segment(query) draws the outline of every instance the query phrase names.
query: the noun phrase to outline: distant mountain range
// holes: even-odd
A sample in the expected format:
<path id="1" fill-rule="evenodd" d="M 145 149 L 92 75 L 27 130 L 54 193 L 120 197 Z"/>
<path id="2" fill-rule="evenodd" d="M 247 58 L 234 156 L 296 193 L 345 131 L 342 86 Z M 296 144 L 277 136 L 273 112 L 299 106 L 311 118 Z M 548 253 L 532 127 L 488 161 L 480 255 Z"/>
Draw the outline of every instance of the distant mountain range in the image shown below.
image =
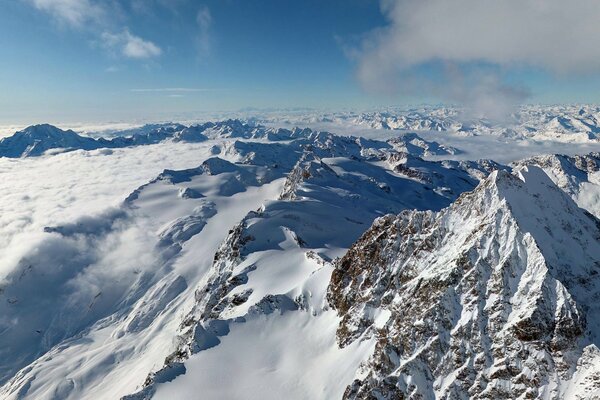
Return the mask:
<path id="1" fill-rule="evenodd" d="M 207 140 L 205 137 L 182 125 L 176 124 L 163 125 L 147 130 L 142 129 L 128 137 L 120 136 L 112 139 L 94 138 L 80 135 L 71 130 L 66 131 L 48 124 L 43 124 L 31 126 L 8 137 L 0 140 L 0 157 L 26 157 L 39 156 L 49 151 L 95 150 L 101 148 L 118 148 L 142 145 L 155 144 L 167 139 L 193 141 Z"/>
<path id="2" fill-rule="evenodd" d="M 460 135 L 492 135 L 515 139 L 528 139 L 574 143 L 598 142 L 600 135 L 600 106 L 527 106 L 512 114 L 507 121 L 496 122 L 481 118 L 466 118 L 461 116 L 460 110 L 446 107 L 364 113 L 334 113 L 326 114 L 315 112 L 309 114 L 252 118 L 247 122 L 237 119 L 204 123 L 187 127 L 180 124 L 150 124 L 137 128 L 114 132 L 114 137 L 110 139 L 82 136 L 70 130 L 65 131 L 48 124 L 31 126 L 8 137 L 0 139 L 0 157 L 21 157 L 38 156 L 48 152 L 60 152 L 80 149 L 91 150 L 102 148 L 118 148 L 159 143 L 164 140 L 199 142 L 217 137 L 254 139 L 283 140 L 295 137 L 296 133 L 286 129 L 265 127 L 259 123 L 283 122 L 300 125 L 308 123 L 336 123 L 341 128 L 349 126 L 402 131 L 443 131 Z"/>
<path id="3" fill-rule="evenodd" d="M 200 397 L 210 399 L 464 399 L 588 399 L 600 397 L 600 180 L 600 154 L 533 156 L 506 166 L 490 160 L 432 161 L 424 156 L 450 157 L 462 150 L 424 139 L 414 132 L 400 132 L 390 140 L 376 140 L 309 129 L 281 129 L 233 119 L 190 126 L 171 124 L 131 129 L 112 139 L 94 139 L 48 125 L 32 126 L 0 142 L 4 157 L 30 157 L 83 149 L 68 159 L 73 167 L 86 162 L 88 150 L 149 145 L 166 146 L 165 141 L 197 142 L 189 147 L 198 161 L 189 169 L 165 169 L 153 178 L 137 183 L 120 203 L 100 213 L 45 226 L 31 243 L 16 243 L 12 266 L 3 266 L 0 287 L 0 399 L 164 399 Z M 4 160 L 7 164 L 63 161 L 60 156 L 26 160 Z"/>
<path id="4" fill-rule="evenodd" d="M 279 141 L 313 137 L 319 133 L 310 129 L 295 129 L 269 128 L 264 126 L 249 124 L 236 119 L 217 122 L 211 122 L 187 127 L 180 124 L 154 124 L 114 133 L 111 139 L 82 136 L 71 130 L 63 130 L 48 124 L 34 125 L 17 132 L 11 136 L 0 140 L 0 157 L 18 158 L 23 157 L 31 157 L 77 150 L 92 150 L 104 148 L 110 149 L 155 144 L 168 140 L 179 142 L 199 143 L 211 139 L 249 139 Z M 405 150 L 418 155 L 431 155 L 454 154 L 459 150 L 432 142 L 425 141 L 415 134 L 401 136 L 390 142 L 401 150 Z"/>
<path id="5" fill-rule="evenodd" d="M 356 127 L 381 130 L 418 131 L 441 131 L 465 136 L 492 135 L 515 139 L 549 140 L 563 142 L 596 142 L 600 137 L 600 107 L 592 105 L 552 106 L 531 105 L 518 108 L 511 114 L 499 121 L 481 117 L 474 117 L 465 109 L 446 107 L 426 107 L 406 109 L 391 109 L 383 111 L 365 112 L 335 112 L 325 113 L 316 111 L 297 114 L 270 114 L 254 120 L 263 123 L 284 123 L 300 125 L 311 124 L 319 124 Z"/>

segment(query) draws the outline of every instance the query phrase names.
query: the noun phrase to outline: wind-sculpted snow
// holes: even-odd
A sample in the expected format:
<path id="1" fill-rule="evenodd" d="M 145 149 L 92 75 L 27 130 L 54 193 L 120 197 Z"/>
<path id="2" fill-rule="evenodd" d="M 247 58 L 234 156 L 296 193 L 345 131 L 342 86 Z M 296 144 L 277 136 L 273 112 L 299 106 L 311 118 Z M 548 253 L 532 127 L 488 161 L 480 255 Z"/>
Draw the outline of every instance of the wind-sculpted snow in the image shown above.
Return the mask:
<path id="1" fill-rule="evenodd" d="M 600 291 L 600 221 L 580 208 L 537 167 L 526 167 L 512 175 L 503 171 L 494 172 L 471 193 L 462 195 L 454 204 L 438 213 L 412 211 L 380 218 L 336 265 L 327 297 L 342 318 L 336 334 L 341 347 L 371 337 L 377 340 L 374 354 L 361 368 L 344 393 L 345 398 L 540 398 L 591 398 L 600 394 L 599 370 L 589 365 L 599 362 L 597 316 Z"/>

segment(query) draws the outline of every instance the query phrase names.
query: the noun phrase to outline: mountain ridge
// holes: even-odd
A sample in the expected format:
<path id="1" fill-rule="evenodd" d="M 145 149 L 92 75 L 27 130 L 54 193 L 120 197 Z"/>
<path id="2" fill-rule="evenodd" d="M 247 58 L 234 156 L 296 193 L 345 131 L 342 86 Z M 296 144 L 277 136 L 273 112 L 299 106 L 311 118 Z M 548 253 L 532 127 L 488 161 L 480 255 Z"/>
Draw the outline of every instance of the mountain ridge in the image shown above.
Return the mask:
<path id="1" fill-rule="evenodd" d="M 540 168 L 531 167 L 512 173 L 495 171 L 472 192 L 461 195 L 450 207 L 439 212 L 408 212 L 379 219 L 340 261 L 332 277 L 327 297 L 343 318 L 338 329 L 338 341 L 343 346 L 368 334 L 378 338 L 375 353 L 345 392 L 344 398 L 359 399 L 381 396 L 385 398 L 420 396 L 427 398 L 539 398 L 551 398 L 569 393 L 600 393 L 600 386 L 588 383 L 577 388 L 576 374 L 600 376 L 597 369 L 578 370 L 578 360 L 597 353 L 597 331 L 590 331 L 597 308 L 593 300 L 600 294 L 596 276 L 600 268 L 599 220 L 576 206 L 572 199 L 554 185 Z M 572 228 L 543 203 L 554 198 L 574 213 L 584 230 L 582 242 L 573 242 L 568 233 Z M 577 256 L 566 260 L 562 258 L 567 247 Z M 555 241 L 546 241 L 550 232 L 554 233 Z"/>

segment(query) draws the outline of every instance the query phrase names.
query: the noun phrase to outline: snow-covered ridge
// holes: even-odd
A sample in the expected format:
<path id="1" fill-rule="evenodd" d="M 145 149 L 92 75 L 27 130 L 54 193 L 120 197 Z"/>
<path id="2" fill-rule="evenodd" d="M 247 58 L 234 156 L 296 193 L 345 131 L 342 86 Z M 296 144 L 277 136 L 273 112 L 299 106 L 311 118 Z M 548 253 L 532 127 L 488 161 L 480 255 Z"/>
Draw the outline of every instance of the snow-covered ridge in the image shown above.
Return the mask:
<path id="1" fill-rule="evenodd" d="M 464 136 L 492 135 L 503 138 L 512 139 L 577 143 L 596 143 L 600 136 L 600 107 L 592 105 L 574 105 L 570 106 L 522 106 L 504 120 L 496 121 L 481 117 L 470 116 L 465 110 L 449 107 L 427 107 L 407 109 L 393 109 L 369 112 L 307 112 L 300 114 L 289 115 L 274 113 L 251 117 L 247 116 L 216 122 L 209 122 L 188 126 L 175 123 L 146 125 L 142 127 L 112 132 L 111 138 L 94 138 L 80 135 L 70 130 L 64 131 L 47 124 L 31 126 L 8 137 L 0 140 L 0 157 L 19 157 L 40 155 L 48 151 L 61 151 L 79 149 L 117 148 L 156 143 L 166 140 L 198 142 L 208 139 L 223 138 L 286 140 L 310 134 L 305 129 L 268 128 L 260 124 L 277 125 L 316 126 L 325 125 L 335 130 L 342 130 L 346 127 L 412 132 L 427 131 L 439 131 Z M 455 149 L 433 146 L 439 154 L 456 154 Z M 413 138 L 409 145 L 423 148 L 423 155 L 428 156 L 429 150 Z"/>
<path id="2" fill-rule="evenodd" d="M 110 139 L 100 137 L 96 138 L 80 135 L 71 130 L 64 131 L 54 126 L 46 124 L 31 126 L 8 137 L 0 140 L 0 157 L 19 157 L 38 156 L 50 151 L 92 150 L 102 148 L 118 148 L 154 144 L 167 140 L 187 142 L 201 142 L 209 139 L 224 138 L 241 138 L 248 139 L 265 138 L 271 140 L 287 140 L 298 134 L 302 135 L 302 130 L 288 130 L 268 128 L 250 125 L 238 120 L 226 120 L 218 122 L 211 122 L 187 127 L 180 124 L 153 124 L 133 129 L 113 132 Z"/>
<path id="3" fill-rule="evenodd" d="M 472 398 L 591 398 L 600 394 L 600 386 L 594 382 L 600 372 L 593 364 L 599 361 L 597 318 L 600 290 L 600 221 L 580 208 L 537 167 L 525 167 L 512 174 L 502 171 L 494 172 L 471 193 L 464 194 L 448 208 L 438 213 L 412 211 L 378 219 L 373 225 L 337 264 L 329 288 L 328 299 L 343 317 L 336 334 L 341 347 L 370 336 L 377 339 L 376 351 L 357 373 L 355 381 L 345 391 L 344 398 L 400 398 L 414 396 L 429 398 L 467 397 Z"/>
<path id="4" fill-rule="evenodd" d="M 542 168 L 555 183 L 558 186 L 572 197 L 578 205 L 600 218 L 600 153 L 593 152 L 585 155 L 568 156 L 559 154 L 538 156 L 529 158 L 513 163 L 514 167 L 518 168 L 524 166 L 533 165 Z"/>
<path id="5" fill-rule="evenodd" d="M 54 126 L 46 124 L 31 126 L 9 137 L 0 139 L 0 157 L 24 157 L 39 156 L 48 152 L 60 152 L 76 150 L 91 150 L 103 148 L 109 149 L 154 144 L 167 140 L 196 143 L 212 139 L 246 139 L 274 141 L 283 141 L 299 139 L 305 139 L 308 144 L 313 144 L 322 147 L 330 133 L 297 128 L 290 129 L 272 128 L 251 124 L 238 120 L 229 119 L 224 121 L 204 123 L 187 127 L 180 124 L 169 124 L 149 125 L 139 128 L 113 132 L 112 138 L 94 138 L 80 135 L 71 130 L 64 131 Z M 456 154 L 459 150 L 441 145 L 435 142 L 427 142 L 414 133 L 407 135 L 401 135 L 389 142 L 395 147 L 419 156 L 433 155 Z M 353 137 L 349 139 L 356 142 L 360 138 Z"/>
<path id="6" fill-rule="evenodd" d="M 119 137 L 111 139 L 101 138 L 97 139 L 80 135 L 71 130 L 64 131 L 52 125 L 45 124 L 31 126 L 10 136 L 0 140 L 0 157 L 8 157 L 12 158 L 21 157 L 39 156 L 49 151 L 92 150 L 102 148 L 117 148 L 157 143 L 168 138 L 174 137 L 175 133 L 181 130 L 184 126 L 162 126 L 143 134 L 138 134 L 128 137 Z"/>

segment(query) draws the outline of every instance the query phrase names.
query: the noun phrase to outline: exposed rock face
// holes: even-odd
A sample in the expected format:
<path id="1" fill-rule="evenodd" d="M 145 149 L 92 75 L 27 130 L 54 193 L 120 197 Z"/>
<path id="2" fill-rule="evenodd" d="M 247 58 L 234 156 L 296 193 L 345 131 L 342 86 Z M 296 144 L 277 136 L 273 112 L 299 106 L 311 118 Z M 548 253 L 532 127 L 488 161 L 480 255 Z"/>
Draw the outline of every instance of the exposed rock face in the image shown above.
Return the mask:
<path id="1" fill-rule="evenodd" d="M 376 350 L 344 394 L 347 399 L 448 398 L 574 398 L 590 398 L 600 395 L 600 370 L 590 364 L 598 361 L 597 311 L 600 294 L 600 236 L 599 221 L 581 209 L 538 168 L 529 167 L 513 175 L 503 171 L 494 172 L 471 193 L 464 194 L 451 206 L 437 213 L 412 211 L 380 218 L 373 225 L 336 265 L 327 297 L 342 318 L 337 333 L 340 347 L 369 336 L 377 338 Z"/>
<path id="2" fill-rule="evenodd" d="M 247 215 L 241 222 L 232 228 L 215 253 L 209 273 L 195 291 L 194 304 L 180 324 L 175 349 L 166 359 L 163 367 L 149 374 L 143 389 L 131 398 L 150 398 L 165 374 L 169 376 L 193 354 L 218 345 L 222 337 L 229 334 L 229 325 L 243 323 L 257 314 L 269 314 L 276 310 L 284 312 L 309 308 L 303 295 L 289 298 L 289 293 L 258 294 L 252 287 L 251 276 L 261 269 L 260 263 L 251 262 L 259 251 L 272 251 L 280 246 L 304 249 L 315 258 L 324 262 L 312 249 L 324 249 L 323 237 L 336 237 L 335 245 L 347 248 L 380 212 L 397 212 L 407 207 L 417 207 L 424 203 L 439 210 L 456 198 L 458 192 L 473 188 L 477 181 L 467 170 L 457 163 L 445 165 L 438 162 L 425 161 L 406 153 L 399 153 L 385 142 L 352 137 L 340 137 L 328 133 L 296 130 L 287 133 L 305 135 L 286 144 L 235 141 L 223 151 L 227 156 L 239 158 L 240 162 L 234 164 L 216 157 L 208 159 L 198 168 L 180 171 L 165 170 L 158 179 L 174 184 L 188 183 L 196 174 L 207 175 L 226 172 L 235 174 L 236 179 L 246 184 L 257 185 L 266 179 L 251 179 L 249 171 L 256 165 L 266 166 L 272 174 L 288 171 L 278 199 Z M 203 227 L 191 215 L 173 222 L 161 233 L 167 240 L 176 241 L 181 236 L 185 238 Z M 420 170 L 432 169 L 432 177 L 418 181 L 390 173 L 375 164 L 388 159 L 382 166 L 387 168 L 392 158 L 396 163 L 411 162 L 410 167 Z M 436 190 L 439 185 L 453 187 L 446 195 L 439 195 Z M 474 163 L 471 167 L 485 173 L 484 164 Z M 178 237 L 170 234 L 173 227 Z"/>

